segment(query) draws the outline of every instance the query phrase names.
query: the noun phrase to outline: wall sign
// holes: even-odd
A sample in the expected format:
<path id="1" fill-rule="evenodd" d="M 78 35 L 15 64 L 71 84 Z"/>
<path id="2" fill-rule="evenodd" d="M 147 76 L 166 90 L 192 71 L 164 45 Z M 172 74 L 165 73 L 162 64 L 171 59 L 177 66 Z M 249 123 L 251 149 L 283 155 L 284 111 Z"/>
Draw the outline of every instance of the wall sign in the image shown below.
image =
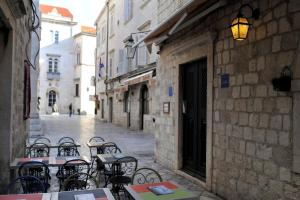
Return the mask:
<path id="1" fill-rule="evenodd" d="M 163 113 L 164 113 L 168 114 L 170 111 L 170 102 L 164 102 L 163 105 Z"/>
<path id="2" fill-rule="evenodd" d="M 174 87 L 170 86 L 168 88 L 168 96 L 171 97 L 173 96 L 173 88 Z"/>
<path id="3" fill-rule="evenodd" d="M 222 74 L 221 77 L 221 88 L 228 88 L 230 83 L 229 74 Z"/>

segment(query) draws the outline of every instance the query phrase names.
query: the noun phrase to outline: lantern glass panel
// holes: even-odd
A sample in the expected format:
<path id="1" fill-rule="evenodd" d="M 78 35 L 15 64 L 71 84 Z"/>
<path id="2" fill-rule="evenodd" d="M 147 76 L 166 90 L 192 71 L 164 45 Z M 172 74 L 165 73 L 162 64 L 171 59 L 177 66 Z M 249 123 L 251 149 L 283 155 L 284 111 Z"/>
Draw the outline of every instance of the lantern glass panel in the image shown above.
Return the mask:
<path id="1" fill-rule="evenodd" d="M 247 38 L 248 31 L 249 29 L 249 24 L 247 19 L 243 17 L 239 17 L 235 19 L 234 19 L 231 26 L 231 32 L 232 30 L 233 38 L 236 40 L 243 40 Z"/>

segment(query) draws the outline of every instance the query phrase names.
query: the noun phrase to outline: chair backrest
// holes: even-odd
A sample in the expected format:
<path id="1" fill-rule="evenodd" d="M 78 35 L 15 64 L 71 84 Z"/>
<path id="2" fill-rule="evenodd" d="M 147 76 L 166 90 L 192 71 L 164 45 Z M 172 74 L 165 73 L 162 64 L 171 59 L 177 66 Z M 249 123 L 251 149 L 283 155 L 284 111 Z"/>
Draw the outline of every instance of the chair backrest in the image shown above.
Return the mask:
<path id="1" fill-rule="evenodd" d="M 58 152 L 57 156 L 59 157 L 64 156 L 80 156 L 80 155 L 77 148 L 76 144 L 75 144 L 71 142 L 65 142 L 60 144 L 59 144 L 58 148 Z"/>
<path id="2" fill-rule="evenodd" d="M 60 144 L 66 142 L 70 142 L 75 143 L 74 139 L 70 137 L 63 137 L 59 139 L 58 144 Z"/>
<path id="3" fill-rule="evenodd" d="M 22 176 L 17 178 L 10 183 L 7 188 L 7 194 L 20 194 L 39 193 L 46 193 L 47 191 L 44 185 L 41 180 L 33 176 Z"/>
<path id="4" fill-rule="evenodd" d="M 62 177 L 68 177 L 74 174 L 79 173 L 87 173 L 87 175 L 90 171 L 90 166 L 88 162 L 82 159 L 72 159 L 74 160 L 70 160 L 64 163 L 60 169 L 59 167 L 59 172 L 57 173 L 64 176 Z"/>
<path id="5" fill-rule="evenodd" d="M 51 143 L 50 139 L 46 137 L 39 137 L 35 139 L 33 143 L 42 143 L 50 145 Z"/>
<path id="6" fill-rule="evenodd" d="M 121 175 L 126 176 L 132 176 L 136 170 L 138 166 L 138 162 L 136 158 L 130 156 L 127 156 L 120 158 L 113 162 L 112 165 L 112 174 L 113 176 L 117 176 L 121 174 Z"/>
<path id="7" fill-rule="evenodd" d="M 94 177 L 87 173 L 77 173 L 68 177 L 64 182 L 62 189 L 62 191 L 66 191 L 83 190 L 89 190 L 99 188 L 99 184 L 97 180 Z"/>
<path id="8" fill-rule="evenodd" d="M 114 143 L 112 142 L 106 142 L 108 143 L 103 143 L 100 147 L 99 146 L 97 151 L 100 152 L 97 154 L 107 154 L 122 153 L 121 149 Z"/>
<path id="9" fill-rule="evenodd" d="M 28 153 L 28 157 L 48 157 L 50 152 L 50 149 L 48 145 L 44 143 L 36 143 L 32 144 L 29 148 Z"/>
<path id="10" fill-rule="evenodd" d="M 156 171 L 154 169 L 145 167 L 146 168 L 141 168 L 135 171 L 133 175 L 132 174 L 132 179 L 131 184 L 135 185 L 138 184 L 154 183 L 158 183 L 163 181 L 163 180 L 159 173 Z"/>
<path id="11" fill-rule="evenodd" d="M 49 183 L 49 179 L 51 179 L 50 175 L 50 171 L 48 167 L 45 163 L 37 161 L 28 161 L 30 162 L 26 162 L 22 163 L 18 169 L 18 174 L 20 177 L 23 176 L 33 176 L 39 179 L 43 182 L 44 185 L 48 185 Z"/>

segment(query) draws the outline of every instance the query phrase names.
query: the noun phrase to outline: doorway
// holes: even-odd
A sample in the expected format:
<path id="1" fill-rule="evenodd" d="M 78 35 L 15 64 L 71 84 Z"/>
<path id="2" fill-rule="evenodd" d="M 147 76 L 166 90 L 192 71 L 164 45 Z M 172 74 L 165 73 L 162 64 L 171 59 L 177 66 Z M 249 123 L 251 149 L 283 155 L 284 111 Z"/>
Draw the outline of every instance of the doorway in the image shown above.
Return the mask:
<path id="1" fill-rule="evenodd" d="M 141 88 L 141 108 L 140 125 L 140 130 L 143 130 L 144 128 L 144 116 L 145 114 L 149 114 L 149 104 L 148 100 L 149 98 L 149 94 L 148 90 L 147 85 L 143 85 Z"/>
<path id="2" fill-rule="evenodd" d="M 182 170 L 191 175 L 195 177 L 200 179 L 205 180 L 206 176 L 206 126 L 207 116 L 206 118 L 207 110 L 207 59 L 206 58 L 199 60 L 182 65 L 182 121 L 183 149 Z"/>
<path id="3" fill-rule="evenodd" d="M 113 99 L 111 96 L 109 99 L 109 122 L 112 123 L 113 121 Z"/>

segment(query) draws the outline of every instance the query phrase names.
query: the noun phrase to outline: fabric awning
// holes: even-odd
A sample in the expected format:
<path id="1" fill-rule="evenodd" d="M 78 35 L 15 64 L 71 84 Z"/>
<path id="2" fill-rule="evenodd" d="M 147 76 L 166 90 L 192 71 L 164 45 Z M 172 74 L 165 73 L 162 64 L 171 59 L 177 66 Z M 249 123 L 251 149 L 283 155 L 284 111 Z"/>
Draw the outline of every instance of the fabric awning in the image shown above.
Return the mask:
<path id="1" fill-rule="evenodd" d="M 151 79 L 152 79 L 153 70 L 150 71 L 130 78 L 129 78 L 124 81 L 124 84 L 127 85 L 132 85 L 147 81 Z"/>

